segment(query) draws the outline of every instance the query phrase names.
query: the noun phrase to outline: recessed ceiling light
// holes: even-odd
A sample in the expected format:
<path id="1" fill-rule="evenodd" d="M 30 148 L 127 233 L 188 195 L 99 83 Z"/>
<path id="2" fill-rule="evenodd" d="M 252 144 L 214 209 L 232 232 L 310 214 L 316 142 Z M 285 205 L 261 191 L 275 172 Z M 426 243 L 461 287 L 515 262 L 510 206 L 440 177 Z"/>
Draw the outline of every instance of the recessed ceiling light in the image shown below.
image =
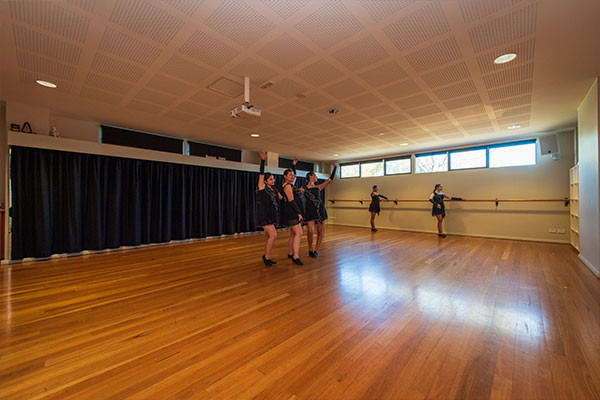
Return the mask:
<path id="1" fill-rule="evenodd" d="M 378 134 L 381 136 L 384 136 L 385 134 L 386 133 L 382 132 Z"/>
<path id="2" fill-rule="evenodd" d="M 408 143 L 401 143 L 400 146 L 408 146 Z"/>
<path id="3" fill-rule="evenodd" d="M 49 82 L 41 80 L 36 80 L 36 83 L 45 87 L 54 88 L 58 87 L 57 86 L 56 84 Z"/>
<path id="4" fill-rule="evenodd" d="M 338 157 L 340 155 L 338 154 L 333 154 L 334 157 Z"/>
<path id="5" fill-rule="evenodd" d="M 507 129 L 512 129 L 510 130 L 514 129 L 517 129 L 521 127 L 520 125 L 511 125 L 513 126 L 508 126 Z"/>
<path id="6" fill-rule="evenodd" d="M 254 138 L 261 136 L 257 133 L 253 133 L 249 136 L 254 137 L 256 137 Z"/>
<path id="7" fill-rule="evenodd" d="M 495 64 L 501 64 L 509 62 L 515 59 L 518 56 L 514 53 L 507 53 L 496 58 L 494 61 Z"/>

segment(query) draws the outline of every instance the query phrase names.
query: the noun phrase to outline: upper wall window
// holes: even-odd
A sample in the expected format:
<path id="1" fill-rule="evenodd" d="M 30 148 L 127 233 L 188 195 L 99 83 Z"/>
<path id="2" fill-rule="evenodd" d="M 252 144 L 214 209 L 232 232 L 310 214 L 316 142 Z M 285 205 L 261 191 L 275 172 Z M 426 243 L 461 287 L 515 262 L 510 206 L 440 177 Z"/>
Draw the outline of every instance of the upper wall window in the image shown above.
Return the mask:
<path id="1" fill-rule="evenodd" d="M 415 173 L 424 173 L 439 172 L 448 171 L 448 152 L 439 152 L 437 153 L 431 153 L 415 155 Z"/>
<path id="2" fill-rule="evenodd" d="M 340 176 L 342 178 L 349 178 L 360 177 L 360 165 L 361 164 L 357 163 L 355 164 L 341 165 L 341 169 Z"/>
<path id="3" fill-rule="evenodd" d="M 522 142 L 503 144 L 489 146 L 489 165 L 491 168 L 512 166 L 536 165 L 536 140 L 530 140 Z"/>
<path id="4" fill-rule="evenodd" d="M 480 168 L 485 168 L 487 165 L 487 148 L 480 148 L 478 149 L 473 149 L 453 151 L 450 152 L 450 169 L 453 170 L 467 169 Z"/>
<path id="5" fill-rule="evenodd" d="M 409 156 L 395 159 L 385 159 L 385 175 L 404 174 L 411 174 L 411 157 Z"/>
<path id="6" fill-rule="evenodd" d="M 361 172 L 360 177 L 376 177 L 384 175 L 384 164 L 383 160 L 378 162 L 373 162 L 361 163 L 360 166 Z"/>

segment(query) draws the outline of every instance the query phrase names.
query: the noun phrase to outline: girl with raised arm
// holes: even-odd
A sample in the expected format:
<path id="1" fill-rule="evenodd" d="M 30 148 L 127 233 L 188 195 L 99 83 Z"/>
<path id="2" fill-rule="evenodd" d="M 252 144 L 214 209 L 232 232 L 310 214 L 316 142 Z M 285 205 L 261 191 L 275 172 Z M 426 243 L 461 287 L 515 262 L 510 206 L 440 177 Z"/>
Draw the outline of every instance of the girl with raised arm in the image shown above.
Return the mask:
<path id="1" fill-rule="evenodd" d="M 275 182 L 274 176 L 270 173 L 264 173 L 265 166 L 266 154 L 264 151 L 260 151 L 259 154 L 261 158 L 260 170 L 258 184 L 258 225 L 263 228 L 267 236 L 265 247 L 265 253 L 262 257 L 265 266 L 269 267 L 277 263 L 270 258 L 273 245 L 277 236 L 276 226 L 279 225 L 279 206 L 282 196 L 274 186 Z"/>
<path id="2" fill-rule="evenodd" d="M 438 236 L 444 238 L 447 235 L 443 233 L 442 224 L 443 219 L 445 216 L 445 209 L 444 200 L 463 200 L 462 198 L 449 196 L 443 193 L 443 188 L 442 184 L 435 184 L 434 190 L 430 196 L 429 201 L 433 204 L 432 211 L 432 216 L 436 216 L 438 223 L 437 222 Z"/>
<path id="3" fill-rule="evenodd" d="M 298 204 L 297 201 L 300 201 L 301 194 L 300 189 L 295 187 L 294 184 L 296 176 L 292 169 L 286 169 L 284 172 L 284 180 L 283 189 L 286 201 L 285 204 L 283 218 L 283 223 L 290 228 L 289 250 L 288 257 L 297 265 L 303 265 L 303 264 L 299 257 L 299 249 L 302 232 L 302 227 L 301 223 L 303 219 L 302 213 Z"/>
<path id="4" fill-rule="evenodd" d="M 371 203 L 369 207 L 369 211 L 371 214 L 370 224 L 371 224 L 371 232 L 377 232 L 374 222 L 376 213 L 378 216 L 380 212 L 380 198 L 387 200 L 389 199 L 385 196 L 378 194 L 378 186 L 374 185 L 372 189 L 371 196 Z"/>
<path id="5" fill-rule="evenodd" d="M 328 186 L 335 177 L 337 166 L 332 163 L 333 169 L 329 178 L 323 183 L 316 185 L 317 178 L 315 172 L 309 172 L 306 176 L 308 183 L 303 187 L 306 200 L 304 219 L 307 224 L 307 235 L 309 250 L 309 256 L 315 259 L 318 255 L 318 251 L 322 242 L 324 234 L 324 222 L 327 218 L 327 213 L 320 195 L 321 190 Z M 315 224 L 317 228 L 317 240 L 313 250 L 313 239 Z"/>

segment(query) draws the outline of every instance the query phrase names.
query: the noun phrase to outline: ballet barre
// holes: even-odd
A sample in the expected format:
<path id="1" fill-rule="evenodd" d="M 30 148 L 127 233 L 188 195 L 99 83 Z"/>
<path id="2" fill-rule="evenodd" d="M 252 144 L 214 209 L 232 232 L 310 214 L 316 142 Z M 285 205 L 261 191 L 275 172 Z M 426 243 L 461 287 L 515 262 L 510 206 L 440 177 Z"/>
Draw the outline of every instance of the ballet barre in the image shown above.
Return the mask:
<path id="1" fill-rule="evenodd" d="M 564 206 L 568 206 L 570 202 L 570 198 L 564 197 L 566 198 L 540 199 L 501 199 L 497 198 L 493 199 L 476 199 L 454 200 L 460 202 L 494 202 L 497 207 L 500 202 L 564 202 Z M 381 202 L 393 202 L 396 206 L 400 202 L 429 202 L 428 199 L 380 199 Z M 363 206 L 365 201 L 370 204 L 371 200 L 365 200 L 361 199 L 357 200 L 351 200 L 332 199 L 328 200 L 333 205 L 337 202 L 358 202 Z"/>

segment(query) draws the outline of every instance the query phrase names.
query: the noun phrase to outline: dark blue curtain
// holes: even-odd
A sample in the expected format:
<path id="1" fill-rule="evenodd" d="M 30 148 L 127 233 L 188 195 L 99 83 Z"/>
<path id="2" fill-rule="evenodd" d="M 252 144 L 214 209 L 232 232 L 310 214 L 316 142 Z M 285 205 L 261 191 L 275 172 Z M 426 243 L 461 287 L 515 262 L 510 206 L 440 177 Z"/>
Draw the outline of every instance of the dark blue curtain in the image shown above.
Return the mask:
<path id="1" fill-rule="evenodd" d="M 12 229 L 12 259 L 31 257 L 46 257 L 53 254 L 95 250 L 210 236 L 256 231 L 256 190 L 259 173 L 104 156 L 12 146 L 11 151 Z M 295 185 L 302 186 L 305 182 L 305 177 L 299 177 Z M 281 185 L 282 177 L 276 175 L 277 185 Z"/>

